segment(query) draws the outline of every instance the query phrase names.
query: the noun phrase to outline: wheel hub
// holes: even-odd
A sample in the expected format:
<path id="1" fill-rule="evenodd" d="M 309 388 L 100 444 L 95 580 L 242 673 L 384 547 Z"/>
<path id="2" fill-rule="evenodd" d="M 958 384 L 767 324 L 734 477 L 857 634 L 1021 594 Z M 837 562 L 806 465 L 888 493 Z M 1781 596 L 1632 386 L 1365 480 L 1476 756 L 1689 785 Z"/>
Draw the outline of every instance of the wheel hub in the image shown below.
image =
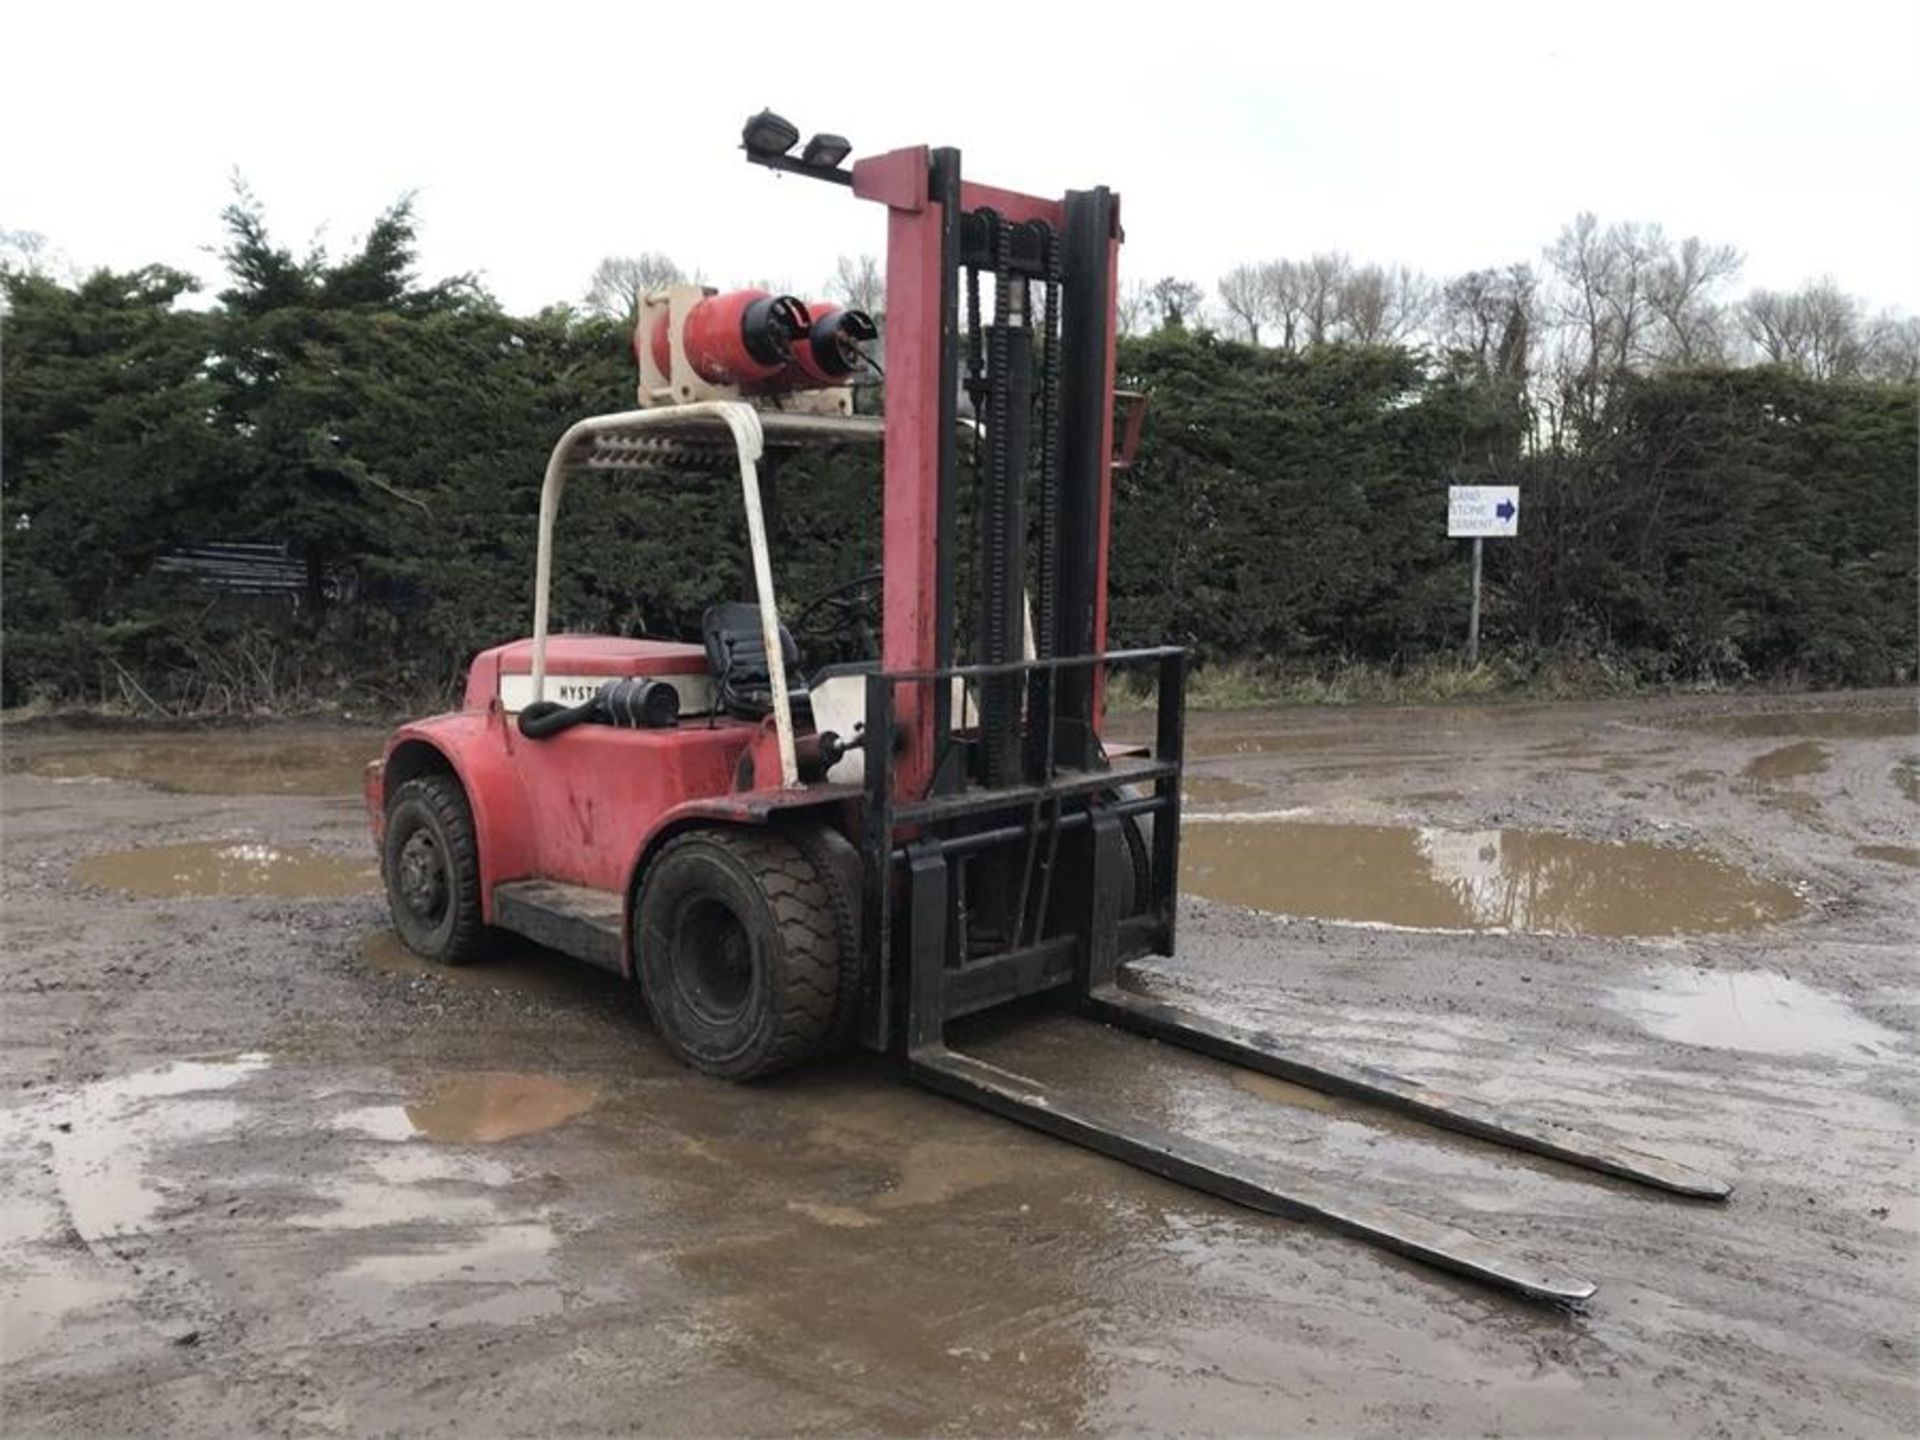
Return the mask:
<path id="1" fill-rule="evenodd" d="M 731 908 L 718 900 L 707 898 L 695 902 L 682 917 L 680 953 L 684 963 L 684 985 L 694 1008 L 711 1020 L 721 1020 L 738 1013 L 745 1005 L 752 986 L 753 952 L 751 937 Z"/>
<path id="2" fill-rule="evenodd" d="M 399 856 L 396 879 L 399 896 L 410 912 L 423 919 L 433 919 L 444 909 L 448 892 L 446 866 L 440 848 L 431 833 L 423 829 L 416 832 L 405 841 Z"/>

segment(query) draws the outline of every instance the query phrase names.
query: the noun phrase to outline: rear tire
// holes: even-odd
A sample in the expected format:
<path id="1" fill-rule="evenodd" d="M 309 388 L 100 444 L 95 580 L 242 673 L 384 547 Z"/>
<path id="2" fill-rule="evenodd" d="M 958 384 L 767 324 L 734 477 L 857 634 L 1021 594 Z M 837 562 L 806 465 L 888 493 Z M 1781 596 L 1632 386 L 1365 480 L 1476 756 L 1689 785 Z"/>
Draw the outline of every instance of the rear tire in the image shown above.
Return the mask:
<path id="1" fill-rule="evenodd" d="M 665 1044 L 681 1061 L 710 1076 L 747 1081 L 775 1073 L 833 1049 L 849 1030 L 854 956 L 837 879 L 797 840 L 778 831 L 711 828 L 688 833 L 669 842 L 646 870 L 632 928 L 636 968 L 651 1016 Z"/>
<path id="2" fill-rule="evenodd" d="M 460 782 L 449 774 L 430 774 L 402 783 L 388 802 L 382 867 L 392 920 L 405 944 L 420 956 L 447 965 L 461 965 L 481 957 L 491 935 L 482 918 L 478 843 L 470 807 Z"/>

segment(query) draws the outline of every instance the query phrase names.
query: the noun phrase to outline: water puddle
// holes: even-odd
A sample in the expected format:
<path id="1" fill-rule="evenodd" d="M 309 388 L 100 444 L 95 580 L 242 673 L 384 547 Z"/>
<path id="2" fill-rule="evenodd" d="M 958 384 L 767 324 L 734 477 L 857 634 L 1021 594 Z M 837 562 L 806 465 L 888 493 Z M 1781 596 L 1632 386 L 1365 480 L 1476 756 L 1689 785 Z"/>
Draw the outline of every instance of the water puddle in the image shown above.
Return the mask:
<path id="1" fill-rule="evenodd" d="M 1599 752 L 1599 742 L 1594 736 L 1583 734 L 1576 737 L 1533 745 L 1529 748 L 1532 754 L 1543 757 L 1564 758 L 1577 758 L 1591 756 Z"/>
<path id="2" fill-rule="evenodd" d="M 1303 729 L 1297 730 L 1188 730 L 1182 751 L 1189 760 L 1198 759 L 1322 751 L 1336 747 L 1352 737 L 1345 731 Z"/>
<path id="3" fill-rule="evenodd" d="M 288 1234 L 334 1232 L 324 1244 L 309 1237 L 290 1241 L 303 1264 L 318 1259 L 332 1272 L 313 1278 L 289 1316 L 289 1343 L 310 1343 L 314 1335 L 478 1324 L 511 1325 L 556 1313 L 579 1287 L 563 1290 L 552 1263 L 560 1240 L 539 1206 L 530 1212 L 514 1193 L 522 1174 L 504 1152 L 419 1144 L 356 1144 L 354 1136 L 407 1140 L 417 1134 L 487 1143 L 558 1124 L 595 1103 L 597 1090 L 537 1076 L 471 1075 L 432 1082 L 413 1106 L 371 1106 L 330 1117 L 317 1138 L 299 1107 L 325 1095 L 386 1088 L 392 1077 L 378 1071 L 340 1081 L 321 1075 L 275 1092 L 262 1089 L 270 1058 L 250 1053 L 229 1059 L 184 1061 L 92 1082 L 10 1112 L 22 1122 L 19 1138 L 47 1148 L 48 1202 L 12 1195 L 1 1209 L 0 1340 L 9 1358 L 70 1344 L 81 1325 L 97 1347 L 120 1346 L 128 1325 L 144 1330 L 126 1308 L 142 1286 L 142 1261 L 192 1278 L 203 1261 L 197 1249 L 180 1249 L 180 1235 L 207 1237 L 231 1215 L 273 1215 L 276 1239 L 259 1237 L 269 1259 Z M 293 1168 L 275 1142 L 298 1136 Z M 234 1255 L 213 1245 L 204 1257 L 230 1267 Z M 303 1192 L 289 1212 L 285 1195 L 290 1182 Z"/>
<path id="4" fill-rule="evenodd" d="M 883 1224 L 881 1220 L 855 1207 L 822 1202 L 791 1200 L 786 1203 L 786 1209 L 829 1228 L 842 1229 L 864 1229 Z"/>
<path id="5" fill-rule="evenodd" d="M 126 1298 L 128 1288 L 117 1279 L 52 1270 L 37 1270 L 22 1274 L 17 1272 L 0 1282 L 0 1352 L 16 1363 L 27 1355 L 59 1347 L 63 1333 L 76 1319 Z"/>
<path id="6" fill-rule="evenodd" d="M 1182 831 L 1182 887 L 1214 900 L 1295 916 L 1426 929 L 1517 930 L 1569 935 L 1652 936 L 1750 930 L 1795 917 L 1806 908 L 1789 887 L 1756 879 L 1709 852 L 1638 843 L 1606 843 L 1528 830 L 1457 830 L 1261 820 L 1237 823 L 1194 816 Z"/>
<path id="7" fill-rule="evenodd" d="M 167 844 L 99 855 L 83 860 L 75 868 L 75 877 L 85 883 L 150 896 L 170 898 L 209 897 L 298 899 L 346 897 L 379 888 L 379 872 L 372 859 L 323 853 L 304 846 L 277 846 L 265 842 L 228 840 Z"/>
<path id="8" fill-rule="evenodd" d="M 453 1242 L 440 1241 L 361 1258 L 327 1281 L 329 1319 L 350 1318 L 377 1329 L 418 1329 L 429 1315 L 440 1330 L 468 1324 L 511 1326 L 554 1314 L 562 1308 L 563 1297 L 552 1273 L 552 1254 L 558 1240 L 550 1226 L 535 1221 L 492 1224 L 475 1238 Z"/>
<path id="9" fill-rule="evenodd" d="M 1029 1172 L 1031 1161 L 1018 1141 L 964 1138 L 911 1139 L 911 1114 L 885 1092 L 839 1093 L 809 1131 L 809 1142 L 839 1157 L 832 1168 L 834 1174 L 875 1165 L 891 1171 L 890 1178 L 859 1214 L 942 1205 L 961 1196 L 1014 1180 Z"/>
<path id="10" fill-rule="evenodd" d="M 1197 805 L 1226 804 L 1257 797 L 1265 793 L 1261 787 L 1222 776 L 1189 774 L 1182 778 L 1182 803 Z"/>
<path id="11" fill-rule="evenodd" d="M 383 974 L 426 978 L 455 987 L 473 989 L 505 989 L 560 998 L 597 994 L 616 995 L 623 992 L 626 984 L 619 976 L 512 937 L 502 937 L 492 953 L 480 960 L 460 966 L 443 965 L 414 954 L 393 930 L 380 930 L 363 937 L 354 953 L 370 968 Z"/>
<path id="12" fill-rule="evenodd" d="M 1759 784 L 1770 784 L 1816 774 L 1826 770 L 1831 762 L 1831 755 L 1825 746 L 1809 739 L 1773 749 L 1755 758 L 1744 767 L 1742 773 L 1748 781 Z"/>
<path id="13" fill-rule="evenodd" d="M 1796 709 L 1740 714 L 1710 715 L 1682 717 L 1668 722 L 1669 728 L 1744 738 L 1883 738 L 1920 733 L 1920 716 L 1912 705 L 1892 707 L 1851 709 Z"/>
<path id="14" fill-rule="evenodd" d="M 373 1106 L 349 1112 L 335 1119 L 334 1126 L 381 1140 L 404 1141 L 417 1137 L 457 1144 L 492 1144 L 556 1128 L 592 1108 L 600 1098 L 599 1086 L 570 1082 L 547 1076 L 512 1073 L 444 1077 L 432 1085 L 422 1099 L 404 1104 Z"/>
<path id="15" fill-rule="evenodd" d="M 356 1231 L 391 1226 L 492 1224 L 500 1215 L 496 1194 L 513 1180 L 513 1170 L 498 1161 L 477 1157 L 474 1152 L 394 1144 L 384 1145 L 357 1157 L 340 1175 L 331 1177 L 318 1187 L 320 1208 L 304 1207 L 292 1216 L 293 1223 L 319 1229 Z M 336 1119 L 334 1129 L 366 1132 L 353 1115 Z M 394 1138 L 405 1140 L 415 1133 L 408 1124 L 404 1133 Z"/>
<path id="16" fill-rule="evenodd" d="M 1598 775 L 1624 775 L 1641 767 L 1645 762 L 1646 756 L 1610 754 L 1600 754 L 1589 764 L 1567 767 L 1576 773 Z M 1645 753 L 1650 756 L 1661 752 L 1651 751 Z"/>
<path id="17" fill-rule="evenodd" d="M 372 1139 L 391 1142 L 402 1142 L 414 1138 L 418 1133 L 402 1104 L 384 1104 L 355 1109 L 338 1115 L 329 1122 L 332 1128 L 349 1132 Z"/>
<path id="18" fill-rule="evenodd" d="M 1858 1014 L 1844 1000 L 1774 973 L 1746 971 L 1716 971 L 1663 966 L 1648 973 L 1645 985 L 1612 993 L 1610 1003 L 1655 1035 L 1684 1044 L 1773 1055 L 1807 1055 L 1841 1059 L 1881 1056 L 1898 1043 L 1898 1034 Z"/>
<path id="19" fill-rule="evenodd" d="M 1231 1077 L 1238 1087 L 1265 1100 L 1290 1107 L 1322 1113 L 1344 1115 L 1363 1108 L 1313 1089 L 1250 1070 L 1235 1068 Z"/>
<path id="20" fill-rule="evenodd" d="M 277 734 L 272 731 L 202 731 L 171 735 L 142 735 L 138 740 L 88 735 L 45 741 L 30 737 L 25 754 L 9 757 L 7 769 L 55 779 L 96 779 L 137 782 L 167 793 L 222 795 L 265 794 L 316 796 L 359 795 L 364 766 L 379 755 L 385 736 L 371 731 L 322 736 Z"/>
<path id="21" fill-rule="evenodd" d="M 1430 1165 L 1477 1154 L 1492 1155 L 1505 1172 L 1521 1167 L 1550 1175 L 1557 1173 L 1554 1162 L 1468 1139 L 1383 1107 L 1327 1094 L 1256 1072 L 1235 1069 L 1231 1075 L 1236 1087 L 1267 1102 L 1330 1117 L 1331 1124 L 1302 1129 L 1298 1136 L 1310 1144 L 1351 1154 L 1363 1166 L 1385 1146 L 1405 1150 L 1407 1141 Z M 1196 1105 L 1196 1129 L 1218 1130 L 1219 1119 Z M 1272 1111 L 1259 1115 L 1259 1124 L 1271 1134 Z"/>
<path id="22" fill-rule="evenodd" d="M 327 1326 L 381 1329 L 441 1329 L 470 1324 L 513 1325 L 555 1313 L 564 1301 L 551 1261 L 559 1239 L 540 1209 L 529 1212 L 512 1194 L 522 1173 L 502 1154 L 411 1143 L 354 1146 L 349 1160 L 323 1176 L 311 1201 L 290 1219 L 295 1225 L 340 1235 L 330 1252 L 349 1251 L 356 1257 L 325 1280 L 319 1308 Z M 337 1113 L 325 1123 L 332 1132 L 386 1142 L 408 1142 L 420 1138 L 489 1143 L 549 1128 L 586 1109 L 597 1099 L 598 1090 L 531 1075 L 483 1074 L 444 1077 L 427 1085 L 421 1099 L 406 1104 L 381 1104 Z"/>
<path id="23" fill-rule="evenodd" d="M 267 1067 L 267 1056 L 251 1054 L 224 1061 L 188 1061 L 88 1084 L 54 1113 L 50 1137 L 53 1174 L 75 1231 L 86 1241 L 147 1230 L 169 1205 L 188 1198 L 170 1193 L 149 1175 L 148 1158 L 161 1147 L 222 1134 L 240 1123 L 243 1106 L 219 1095 Z"/>
<path id="24" fill-rule="evenodd" d="M 1812 795 L 1795 791 L 1772 791 L 1761 796 L 1761 803 L 1768 808 L 1783 811 L 1815 829 L 1826 829 L 1823 820 L 1824 812 L 1820 800 Z"/>
<path id="25" fill-rule="evenodd" d="M 898 1176 L 893 1185 L 874 1201 L 874 1209 L 886 1210 L 943 1204 L 959 1196 L 1018 1178 L 1025 1171 L 1024 1156 L 998 1144 L 922 1140 L 907 1147 L 900 1159 Z"/>
<path id="26" fill-rule="evenodd" d="M 1856 846 L 1853 853 L 1858 857 L 1911 868 L 1920 868 L 1920 847 L 1884 844 L 1868 844 Z"/>
<path id="27" fill-rule="evenodd" d="M 435 1086 L 426 1099 L 405 1106 L 408 1119 L 420 1134 L 432 1140 L 459 1143 L 496 1143 L 555 1128 L 592 1108 L 599 1100 L 599 1088 L 545 1076 L 514 1074 L 490 1074 L 446 1079 Z"/>
<path id="28" fill-rule="evenodd" d="M 380 930 L 367 935 L 356 946 L 355 955 L 372 968 L 383 973 L 413 976 L 427 975 L 456 982 L 469 976 L 475 967 L 442 965 L 418 955 L 408 948 L 395 930 Z"/>

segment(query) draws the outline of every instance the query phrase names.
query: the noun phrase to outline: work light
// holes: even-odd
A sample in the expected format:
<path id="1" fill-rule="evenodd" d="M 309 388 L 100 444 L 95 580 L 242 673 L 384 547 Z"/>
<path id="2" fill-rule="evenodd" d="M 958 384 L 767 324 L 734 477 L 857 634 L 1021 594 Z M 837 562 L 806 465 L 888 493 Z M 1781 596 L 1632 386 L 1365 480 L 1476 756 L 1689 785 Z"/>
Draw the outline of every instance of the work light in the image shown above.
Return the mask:
<path id="1" fill-rule="evenodd" d="M 831 170 L 837 168 L 850 152 L 851 144 L 844 136 L 820 133 L 808 140 L 801 156 L 802 163 L 808 166 Z"/>
<path id="2" fill-rule="evenodd" d="M 742 134 L 742 144 L 751 157 L 759 159 L 784 156 L 799 141 L 799 131 L 791 122 L 769 110 L 763 110 L 746 121 Z"/>

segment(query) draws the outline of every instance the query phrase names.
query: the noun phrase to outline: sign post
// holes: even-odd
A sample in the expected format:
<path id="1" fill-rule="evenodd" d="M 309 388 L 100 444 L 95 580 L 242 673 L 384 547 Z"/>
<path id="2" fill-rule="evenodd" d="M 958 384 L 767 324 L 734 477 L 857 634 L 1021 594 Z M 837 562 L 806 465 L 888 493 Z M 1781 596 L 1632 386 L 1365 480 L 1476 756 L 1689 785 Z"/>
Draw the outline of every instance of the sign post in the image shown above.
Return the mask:
<path id="1" fill-rule="evenodd" d="M 1467 657 L 1469 665 L 1478 664 L 1484 539 L 1489 538 L 1511 538 L 1516 535 L 1519 509 L 1519 490 L 1517 486 L 1449 486 L 1448 534 L 1450 538 L 1469 538 L 1473 541 L 1471 594 Z"/>
<path id="2" fill-rule="evenodd" d="M 1478 665 L 1484 537 L 1476 536 L 1472 538 L 1471 590 L 1470 612 L 1467 648 L 1467 660 L 1470 667 Z"/>

